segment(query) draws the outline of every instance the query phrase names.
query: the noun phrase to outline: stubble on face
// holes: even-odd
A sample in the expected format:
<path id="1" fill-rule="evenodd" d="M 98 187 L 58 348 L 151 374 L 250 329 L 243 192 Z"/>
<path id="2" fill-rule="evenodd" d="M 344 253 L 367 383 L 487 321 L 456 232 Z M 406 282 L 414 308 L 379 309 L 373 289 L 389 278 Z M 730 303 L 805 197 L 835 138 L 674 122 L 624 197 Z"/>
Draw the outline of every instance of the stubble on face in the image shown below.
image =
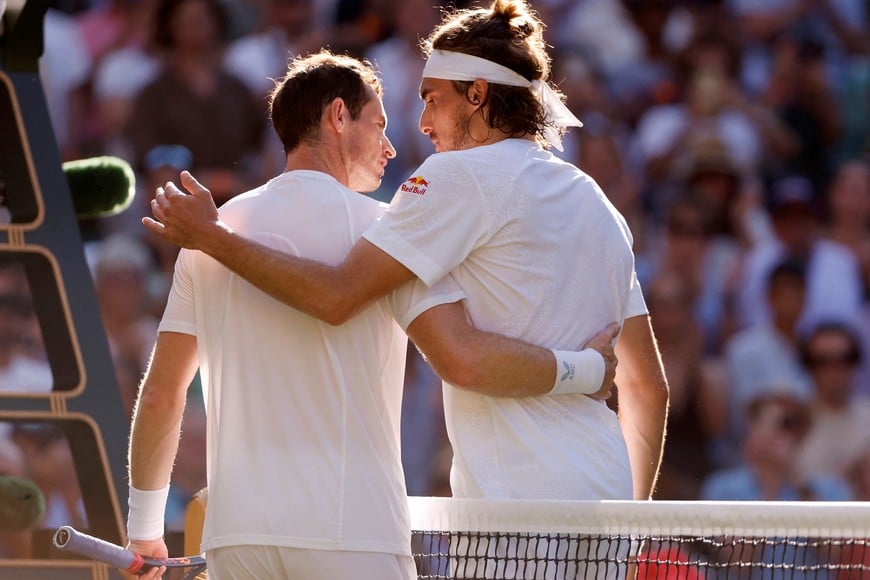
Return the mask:
<path id="1" fill-rule="evenodd" d="M 343 154 L 348 170 L 348 184 L 351 189 L 359 192 L 366 193 L 374 191 L 380 187 L 383 173 L 381 158 L 384 153 L 384 146 L 377 124 L 378 117 L 385 119 L 382 106 L 378 98 L 365 105 L 359 119 L 352 122 L 353 128 L 349 134 L 346 147 Z"/>
<path id="2" fill-rule="evenodd" d="M 471 114 L 465 112 L 462 107 L 458 107 L 453 116 L 453 129 L 452 134 L 447 142 L 443 142 L 443 151 L 455 151 L 467 149 L 473 147 L 474 143 L 470 133 Z"/>
<path id="3" fill-rule="evenodd" d="M 347 161 L 350 168 L 348 179 L 349 181 L 349 187 L 355 191 L 366 193 L 376 190 L 380 185 L 381 179 L 368 167 L 371 163 L 372 154 L 368 151 L 359 138 L 355 133 L 349 140 L 346 155 Z"/>

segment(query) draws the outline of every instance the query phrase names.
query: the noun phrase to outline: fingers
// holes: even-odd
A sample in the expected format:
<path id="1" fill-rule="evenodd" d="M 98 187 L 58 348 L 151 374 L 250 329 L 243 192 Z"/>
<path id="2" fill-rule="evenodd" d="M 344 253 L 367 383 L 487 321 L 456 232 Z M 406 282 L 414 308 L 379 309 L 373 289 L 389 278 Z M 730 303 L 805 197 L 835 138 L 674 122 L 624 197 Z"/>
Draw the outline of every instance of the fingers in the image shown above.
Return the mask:
<path id="1" fill-rule="evenodd" d="M 149 217 L 143 217 L 141 221 L 145 228 L 152 232 L 156 234 L 161 235 L 165 232 L 165 226 L 158 221 Z"/>
<path id="2" fill-rule="evenodd" d="M 150 202 L 152 214 L 159 222 L 165 223 L 166 219 L 166 212 L 169 206 L 168 202 L 162 198 L 156 198 Z"/>
<path id="3" fill-rule="evenodd" d="M 139 577 L 147 580 L 157 580 L 161 579 L 166 571 L 166 567 L 162 566 L 163 567 L 154 568 L 150 570 L 144 575 Z"/>
<path id="4" fill-rule="evenodd" d="M 193 195 L 198 197 L 204 195 L 211 195 L 209 190 L 205 187 L 189 172 L 185 170 L 181 172 L 180 177 L 183 186 Z"/>

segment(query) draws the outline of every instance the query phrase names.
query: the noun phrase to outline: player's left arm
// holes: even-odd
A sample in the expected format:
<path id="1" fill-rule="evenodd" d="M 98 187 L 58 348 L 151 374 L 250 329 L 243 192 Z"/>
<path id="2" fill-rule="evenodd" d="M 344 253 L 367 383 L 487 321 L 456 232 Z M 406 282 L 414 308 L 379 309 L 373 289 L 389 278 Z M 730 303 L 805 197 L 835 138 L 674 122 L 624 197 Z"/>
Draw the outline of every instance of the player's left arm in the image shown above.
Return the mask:
<path id="1" fill-rule="evenodd" d="M 203 251 L 252 284 L 283 303 L 331 324 L 341 324 L 370 304 L 413 278 L 414 274 L 397 260 L 364 238 L 359 240 L 342 263 L 334 266 L 289 255 L 258 243 L 235 233 L 221 221 L 210 192 L 186 172 L 182 172 L 182 183 L 191 195 L 184 193 L 171 183 L 159 189 L 151 206 L 156 220 L 144 217 L 143 224 L 150 230 L 180 246 Z"/>
<path id="2" fill-rule="evenodd" d="M 552 392 L 561 377 L 557 372 L 557 360 L 552 350 L 500 335 L 483 331 L 474 327 L 466 313 L 463 301 L 438 305 L 422 313 L 407 328 L 408 335 L 438 375 L 453 386 L 494 396 L 515 397 L 544 395 Z M 578 374 L 577 379 L 566 392 L 584 392 L 597 399 L 605 399 L 610 393 L 617 363 L 612 344 L 619 328 L 614 323 L 583 346 L 598 353 L 604 362 L 603 379 L 596 377 L 580 382 L 580 369 L 576 369 Z"/>
<path id="3" fill-rule="evenodd" d="M 619 419 L 627 445 L 633 478 L 634 500 L 647 500 L 653 493 L 661 461 L 664 443 L 669 397 L 668 384 L 649 316 L 641 315 L 626 319 L 616 347 L 616 354 L 619 360 L 615 382 L 618 387 Z"/>

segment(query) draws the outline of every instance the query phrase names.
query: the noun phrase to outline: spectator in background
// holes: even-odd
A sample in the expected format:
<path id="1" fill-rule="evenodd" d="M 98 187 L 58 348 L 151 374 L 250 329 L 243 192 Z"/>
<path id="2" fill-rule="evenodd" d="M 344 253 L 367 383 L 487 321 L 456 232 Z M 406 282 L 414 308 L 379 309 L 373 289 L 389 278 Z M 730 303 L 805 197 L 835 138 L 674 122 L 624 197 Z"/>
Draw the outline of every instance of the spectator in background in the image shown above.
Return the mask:
<path id="1" fill-rule="evenodd" d="M 264 0 L 263 25 L 256 30 L 242 36 L 229 45 L 224 56 L 225 69 L 243 82 L 260 103 L 266 103 L 268 94 L 274 86 L 274 81 L 286 73 L 288 62 L 293 57 L 314 52 L 320 47 L 330 42 L 327 28 L 321 24 L 316 11 L 317 0 Z M 262 158 L 259 163 L 261 175 L 271 177 L 279 174 L 284 170 L 285 158 L 282 145 L 273 131 L 266 131 Z"/>
<path id="2" fill-rule="evenodd" d="M 144 156 L 156 146 L 166 144 L 184 144 L 193 154 L 193 169 L 214 192 L 218 203 L 262 180 L 263 175 L 257 161 L 262 149 L 265 132 L 265 119 L 261 104 L 236 77 L 228 73 L 221 64 L 226 28 L 226 16 L 219 0 L 158 0 L 155 22 L 154 40 L 161 53 L 162 71 L 137 95 L 128 133 L 134 151 L 136 167 L 141 169 Z"/>
<path id="3" fill-rule="evenodd" d="M 807 399 L 811 393 L 810 379 L 800 361 L 797 325 L 800 315 L 804 308 L 806 292 L 806 275 L 802 264 L 792 261 L 784 261 L 775 266 L 768 276 L 766 298 L 772 317 L 734 335 L 725 345 L 725 363 L 731 387 L 730 398 L 730 433 L 717 460 L 720 464 L 732 465 L 745 424 L 743 412 L 751 401 L 759 395 L 770 384 L 780 384 L 792 390 L 792 397 Z"/>
<path id="4" fill-rule="evenodd" d="M 406 0 L 333 0 L 334 7 L 333 16 L 333 22 L 334 28 L 332 38 L 334 51 L 347 53 L 361 58 L 369 47 L 384 40 L 391 34 L 393 25 L 393 16 L 399 4 Z"/>
<path id="5" fill-rule="evenodd" d="M 0 269 L 0 392 L 41 393 L 46 394 L 52 391 L 54 383 L 53 375 L 46 358 L 35 316 L 30 289 L 23 267 L 17 264 L 1 264 Z M 0 423 L 0 435 L 7 434 L 9 427 L 6 423 Z"/>
<path id="6" fill-rule="evenodd" d="M 809 180 L 818 192 L 831 176 L 834 148 L 842 133 L 842 125 L 835 97 L 831 86 L 824 56 L 824 47 L 820 43 L 792 34 L 783 33 L 776 36 L 772 46 L 772 69 L 761 98 L 784 122 L 798 138 L 798 149 L 782 166 L 780 173 L 801 175 Z"/>
<path id="7" fill-rule="evenodd" d="M 870 162 L 866 159 L 854 159 L 840 164 L 827 190 L 827 220 L 821 235 L 826 239 L 840 244 L 850 249 L 858 261 L 861 280 L 862 311 L 857 319 L 856 325 L 862 345 L 862 361 L 856 372 L 855 385 L 857 392 L 870 397 Z"/>
<path id="8" fill-rule="evenodd" d="M 804 330 L 820 320 L 835 320 L 850 322 L 860 317 L 862 302 L 862 286 L 858 261 L 847 247 L 820 236 L 820 227 L 815 193 L 809 180 L 797 177 L 789 177 L 775 183 L 770 191 L 769 207 L 773 236 L 757 243 L 747 255 L 744 273 L 738 291 L 738 315 L 741 326 L 747 326 L 770 319 L 770 305 L 764 290 L 768 274 L 773 266 L 786 258 L 802 263 L 806 273 L 806 303 L 800 317 L 799 328 Z"/>
<path id="9" fill-rule="evenodd" d="M 721 411 L 727 407 L 727 394 L 722 372 L 703 355 L 700 329 L 693 319 L 693 294 L 686 281 L 671 271 L 664 271 L 647 288 L 647 301 L 651 316 L 655 322 L 656 335 L 663 363 L 668 377 L 670 392 L 668 419 L 668 439 L 665 446 L 660 475 L 654 498 L 666 500 L 694 500 L 698 498 L 701 482 L 711 469 L 709 458 L 709 442 L 716 440 L 723 435 L 727 427 L 727 415 Z"/>
<path id="10" fill-rule="evenodd" d="M 138 195 L 137 213 L 134 217 L 138 220 L 148 213 L 148 207 L 156 189 L 171 180 L 176 179 L 179 173 L 192 165 L 193 155 L 191 151 L 182 145 L 159 145 L 148 152 L 143 160 L 144 185 L 138 188 L 142 195 Z M 153 288 L 156 308 L 155 315 L 159 316 L 162 312 L 174 272 L 175 263 L 178 253 L 178 247 L 166 241 L 143 228 L 141 234 L 152 255 L 157 271 L 162 275 L 157 278 L 158 286 Z"/>
<path id="11" fill-rule="evenodd" d="M 207 421 L 200 383 L 196 378 L 187 395 L 188 401 L 183 414 L 182 430 L 175 462 L 171 476 L 171 483 L 165 513 L 166 529 L 170 531 L 183 531 L 185 527 L 185 519 L 188 505 L 195 494 L 207 486 L 206 475 L 206 433 Z"/>
<path id="12" fill-rule="evenodd" d="M 733 314 L 733 301 L 746 252 L 755 236 L 753 222 L 759 219 L 758 213 L 763 213 L 745 183 L 746 177 L 724 144 L 717 137 L 699 142 L 684 155 L 676 192 L 680 196 L 671 208 L 668 217 L 668 248 L 682 238 L 687 244 L 692 239 L 703 253 L 699 258 L 694 275 L 697 292 L 695 316 L 702 329 L 706 352 L 717 352 L 736 329 Z M 695 225 L 682 229 L 679 206 L 683 212 L 695 212 Z M 688 270 L 691 266 L 687 264 L 682 267 Z"/>
<path id="13" fill-rule="evenodd" d="M 747 430 L 742 442 L 742 462 L 736 467 L 714 472 L 703 483 L 701 494 L 702 500 L 773 501 L 841 501 L 850 499 L 850 490 L 841 478 L 825 476 L 813 477 L 804 481 L 799 478 L 796 469 L 795 456 L 811 424 L 809 409 L 804 401 L 792 394 L 793 388 L 788 388 L 784 391 L 772 390 L 760 393 L 750 401 L 745 411 L 747 418 Z M 773 390 L 779 387 L 768 386 Z"/>
<path id="14" fill-rule="evenodd" d="M 645 0 L 641 2 L 630 1 L 618 2 L 605 1 L 577 2 L 570 0 L 550 0 L 544 3 L 542 12 L 544 21 L 548 22 L 547 41 L 557 49 L 571 45 L 580 49 L 599 72 L 612 93 L 613 102 L 626 122 L 633 126 L 638 116 L 657 96 L 655 92 L 660 82 L 671 77 L 670 48 L 663 39 L 662 24 L 675 9 L 671 2 Z M 578 111 L 579 117 L 583 119 L 582 111 Z"/>
<path id="15" fill-rule="evenodd" d="M 118 156 L 125 159 L 133 159 L 135 155 L 126 132 L 133 110 L 135 98 L 161 71 L 161 62 L 153 41 L 153 21 L 157 0 L 137 0 L 135 14 L 130 14 L 114 43 L 104 50 L 99 60 L 95 62 L 91 81 L 90 104 L 93 115 L 94 138 L 104 153 Z M 87 13 L 82 15 L 81 20 L 90 17 Z"/>
<path id="16" fill-rule="evenodd" d="M 274 86 L 274 80 L 286 73 L 288 62 L 293 57 L 317 51 L 328 40 L 325 29 L 318 24 L 316 17 L 316 0 L 265 0 L 266 11 L 261 29 L 234 40 L 227 48 L 224 58 L 224 65 L 227 71 L 238 77 L 255 96 L 265 99 Z"/>
<path id="17" fill-rule="evenodd" d="M 742 171 L 757 172 L 763 168 L 770 153 L 776 158 L 786 158 L 794 153 L 796 146 L 794 138 L 772 111 L 751 101 L 743 92 L 737 79 L 740 57 L 739 45 L 721 29 L 700 31 L 683 52 L 679 65 L 681 94 L 678 102 L 651 106 L 639 120 L 637 132 L 638 145 L 645 162 L 647 176 L 658 189 L 672 181 L 681 155 L 686 149 L 701 141 L 713 138 L 720 140 Z"/>
<path id="18" fill-rule="evenodd" d="M 140 46 L 145 43 L 148 28 L 140 25 L 141 20 L 149 20 L 151 0 L 106 0 L 102 2 L 93 3 L 89 9 L 78 14 L 76 18 L 77 24 L 91 59 L 95 63 L 99 62 L 106 54 L 119 47 L 130 45 Z"/>
<path id="19" fill-rule="evenodd" d="M 686 287 L 690 301 L 689 308 L 693 310 L 704 285 L 705 263 L 709 237 L 709 214 L 706 204 L 696 196 L 687 193 L 672 203 L 665 218 L 664 227 L 651 247 L 652 255 L 649 264 L 649 271 L 641 281 L 645 283 L 666 274 L 676 275 Z"/>
<path id="20" fill-rule="evenodd" d="M 860 456 L 855 459 L 847 471 L 847 479 L 852 491 L 854 501 L 870 501 L 870 445 L 865 447 Z"/>
<path id="21" fill-rule="evenodd" d="M 634 59 L 616 75 L 613 75 L 611 85 L 624 119 L 633 126 L 644 112 L 653 105 L 671 103 L 678 97 L 676 85 L 674 62 L 676 57 L 685 47 L 695 32 L 697 25 L 691 13 L 691 3 L 678 3 L 667 0 L 622 0 L 631 25 L 638 35 L 643 47 L 642 55 Z"/>
<path id="22" fill-rule="evenodd" d="M 862 297 L 865 302 L 870 300 L 870 162 L 865 159 L 855 159 L 840 164 L 827 190 L 827 208 L 828 218 L 822 233 L 824 238 L 840 244 L 850 249 L 857 259 L 861 269 Z"/>
<path id="23" fill-rule="evenodd" d="M 870 445 L 870 397 L 855 394 L 853 389 L 855 373 L 861 360 L 861 346 L 856 335 L 849 327 L 839 323 L 823 323 L 814 328 L 803 343 L 801 349 L 802 359 L 813 380 L 814 394 L 811 404 L 812 425 L 801 447 L 798 459 L 798 470 L 804 478 L 826 474 L 846 477 L 849 468 Z"/>
<path id="24" fill-rule="evenodd" d="M 88 529 L 87 519 L 71 448 L 64 432 L 57 424 L 50 422 L 41 423 L 16 423 L 12 438 L 22 451 L 27 465 L 27 477 L 32 480 L 45 496 L 45 512 L 37 527 L 45 529 L 54 529 L 63 525 L 70 525 L 79 529 Z"/>
<path id="25" fill-rule="evenodd" d="M 745 55 L 741 76 L 745 85 L 754 93 L 760 93 L 772 73 L 774 56 L 771 47 L 782 33 L 799 33 L 823 46 L 826 60 L 834 71 L 840 71 L 845 55 L 867 49 L 866 27 L 868 14 L 866 0 L 725 0 L 736 21 L 735 29 L 740 32 Z"/>
<path id="26" fill-rule="evenodd" d="M 39 62 L 39 71 L 46 99 L 48 110 L 61 158 L 65 161 L 82 157 L 81 144 L 84 134 L 82 124 L 86 100 L 85 86 L 91 73 L 92 62 L 87 52 L 84 41 L 73 17 L 56 9 L 48 9 L 44 21 L 44 50 Z"/>
<path id="27" fill-rule="evenodd" d="M 151 312 L 149 286 L 153 265 L 147 249 L 140 239 L 119 232 L 101 241 L 95 252 L 93 271 L 95 288 L 108 341 L 125 409 L 131 417 L 139 382 L 147 367 L 157 330 L 158 320 Z"/>
<path id="28" fill-rule="evenodd" d="M 624 217 L 634 237 L 634 248 L 636 255 L 642 255 L 646 249 L 649 225 L 649 220 L 644 210 L 639 181 L 627 162 L 623 147 L 625 139 L 620 128 L 611 123 L 609 119 L 598 113 L 591 113 L 584 117 L 584 130 L 575 134 L 570 133 L 565 137 L 574 137 L 565 141 L 566 155 L 559 155 L 577 166 L 591 177 L 601 186 L 609 200 Z M 569 156 L 569 148 L 574 151 L 574 157 Z"/>

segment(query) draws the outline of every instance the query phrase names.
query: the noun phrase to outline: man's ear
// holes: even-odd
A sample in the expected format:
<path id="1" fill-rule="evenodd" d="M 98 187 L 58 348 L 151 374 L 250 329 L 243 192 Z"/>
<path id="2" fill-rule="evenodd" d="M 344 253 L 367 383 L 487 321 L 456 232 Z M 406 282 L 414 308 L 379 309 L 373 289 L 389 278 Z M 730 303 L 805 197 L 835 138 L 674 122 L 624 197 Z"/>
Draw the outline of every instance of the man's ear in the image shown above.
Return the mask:
<path id="1" fill-rule="evenodd" d="M 325 113 L 327 124 L 335 133 L 342 133 L 345 129 L 347 124 L 350 119 L 348 110 L 345 103 L 342 98 L 336 96 L 327 106 Z"/>
<path id="2" fill-rule="evenodd" d="M 482 79 L 477 79 L 467 88 L 466 97 L 470 103 L 475 106 L 481 106 L 486 101 L 486 97 L 488 93 L 488 83 Z"/>

